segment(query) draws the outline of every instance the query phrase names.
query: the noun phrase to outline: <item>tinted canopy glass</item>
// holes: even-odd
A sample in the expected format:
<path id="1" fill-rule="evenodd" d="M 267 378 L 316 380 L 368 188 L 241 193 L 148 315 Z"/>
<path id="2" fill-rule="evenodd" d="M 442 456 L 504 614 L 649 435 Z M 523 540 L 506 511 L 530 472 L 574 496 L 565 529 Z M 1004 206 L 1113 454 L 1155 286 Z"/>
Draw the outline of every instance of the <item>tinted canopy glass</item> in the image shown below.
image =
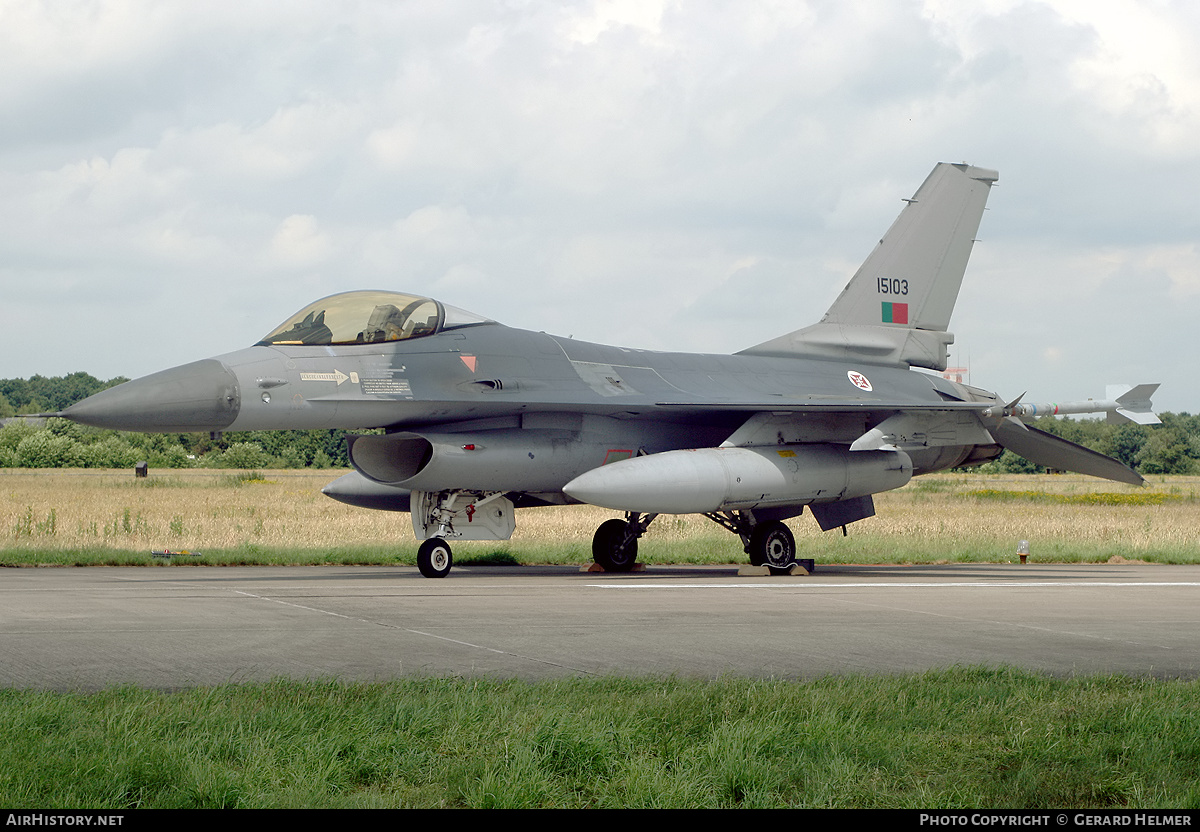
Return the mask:
<path id="1" fill-rule="evenodd" d="M 401 293 L 378 291 L 357 291 L 334 295 L 318 301 L 302 309 L 265 337 L 259 344 L 292 345 L 341 345 L 376 343 L 411 339 L 434 334 L 442 329 L 491 322 L 487 319 L 442 304 L 430 298 Z"/>

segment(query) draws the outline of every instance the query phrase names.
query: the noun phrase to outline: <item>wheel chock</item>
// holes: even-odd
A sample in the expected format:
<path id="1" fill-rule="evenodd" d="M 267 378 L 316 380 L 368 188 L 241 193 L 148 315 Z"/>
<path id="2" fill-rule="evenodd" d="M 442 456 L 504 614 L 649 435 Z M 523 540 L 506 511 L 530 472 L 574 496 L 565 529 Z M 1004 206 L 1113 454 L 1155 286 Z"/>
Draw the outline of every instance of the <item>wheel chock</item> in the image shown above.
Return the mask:
<path id="1" fill-rule="evenodd" d="M 746 565 L 739 566 L 738 576 L 756 577 L 774 575 L 806 576 L 813 573 L 813 561 L 808 559 L 797 561 L 785 568 L 772 567 L 765 565 L 760 566 Z"/>

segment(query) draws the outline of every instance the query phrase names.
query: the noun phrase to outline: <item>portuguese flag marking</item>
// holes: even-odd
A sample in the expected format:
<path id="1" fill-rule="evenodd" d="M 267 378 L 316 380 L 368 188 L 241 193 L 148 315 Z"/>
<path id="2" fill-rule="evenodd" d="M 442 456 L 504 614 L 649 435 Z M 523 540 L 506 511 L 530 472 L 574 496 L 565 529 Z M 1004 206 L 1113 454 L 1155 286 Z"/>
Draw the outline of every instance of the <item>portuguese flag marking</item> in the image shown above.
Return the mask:
<path id="1" fill-rule="evenodd" d="M 882 322 L 886 323 L 901 324 L 908 324 L 908 304 L 904 303 L 882 302 Z"/>

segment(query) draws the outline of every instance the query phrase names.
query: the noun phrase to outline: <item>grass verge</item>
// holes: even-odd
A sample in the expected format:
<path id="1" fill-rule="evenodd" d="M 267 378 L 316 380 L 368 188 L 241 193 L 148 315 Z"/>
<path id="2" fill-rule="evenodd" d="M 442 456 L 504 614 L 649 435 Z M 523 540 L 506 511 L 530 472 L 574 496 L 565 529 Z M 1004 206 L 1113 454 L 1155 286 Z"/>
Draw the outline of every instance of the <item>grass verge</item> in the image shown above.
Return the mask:
<path id="1" fill-rule="evenodd" d="M 0 804 L 11 808 L 268 807 L 588 807 L 1195 808 L 1200 806 L 1200 682 L 1089 678 L 1058 680 L 1011 669 L 959 668 L 910 676 L 828 678 L 811 682 L 607 678 L 536 683 L 481 680 L 417 679 L 375 684 L 279 681 L 167 692 L 119 689 L 89 695 L 0 690 Z"/>

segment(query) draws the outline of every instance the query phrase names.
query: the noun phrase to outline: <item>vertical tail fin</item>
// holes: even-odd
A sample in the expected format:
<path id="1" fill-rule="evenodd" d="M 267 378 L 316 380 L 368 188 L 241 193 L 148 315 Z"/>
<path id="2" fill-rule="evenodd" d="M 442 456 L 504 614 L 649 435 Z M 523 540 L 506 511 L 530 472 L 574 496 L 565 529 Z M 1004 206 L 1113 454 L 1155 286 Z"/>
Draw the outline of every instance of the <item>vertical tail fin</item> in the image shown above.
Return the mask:
<path id="1" fill-rule="evenodd" d="M 995 171 L 959 164 L 941 163 L 937 165 L 819 323 L 742 351 L 746 354 L 846 358 L 913 365 L 939 370 L 946 368 L 948 346 L 954 339 L 947 329 L 990 188 L 999 177 Z"/>

